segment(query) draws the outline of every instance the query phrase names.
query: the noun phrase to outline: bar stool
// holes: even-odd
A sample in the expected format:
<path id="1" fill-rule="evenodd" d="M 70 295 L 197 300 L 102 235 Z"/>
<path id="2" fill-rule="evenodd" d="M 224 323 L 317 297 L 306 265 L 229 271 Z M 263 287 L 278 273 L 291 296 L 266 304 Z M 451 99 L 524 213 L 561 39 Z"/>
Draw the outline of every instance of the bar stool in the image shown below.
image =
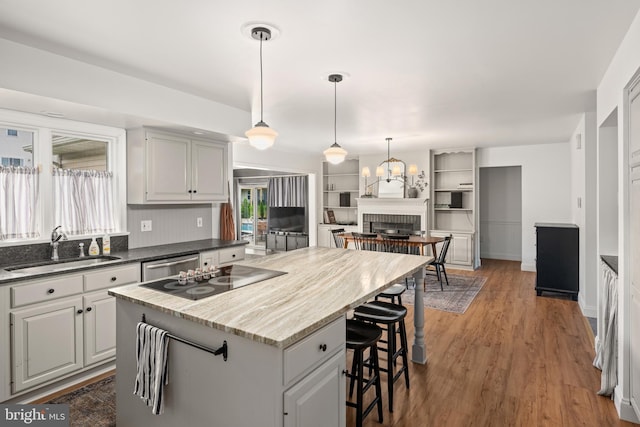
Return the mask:
<path id="1" fill-rule="evenodd" d="M 381 298 L 387 298 L 391 300 L 390 302 L 395 304 L 402 305 L 402 301 L 401 296 L 407 289 L 407 284 L 397 283 L 388 288 L 375 296 L 375 300 L 377 301 Z"/>
<path id="2" fill-rule="evenodd" d="M 387 344 L 387 348 L 378 347 L 379 350 L 387 352 L 387 367 L 379 370 L 387 373 L 387 379 L 389 406 L 389 411 L 393 413 L 393 387 L 395 382 L 404 374 L 406 387 L 409 388 L 408 356 L 407 358 L 408 348 L 406 330 L 404 319 L 406 317 L 407 309 L 401 305 L 391 303 L 382 301 L 371 301 L 358 306 L 354 311 L 354 318 L 358 320 L 365 321 L 377 324 L 384 324 L 387 329 L 387 342 L 381 339 L 380 342 Z M 402 367 L 395 373 L 396 359 L 402 355 Z M 397 346 L 396 337 L 396 326 L 399 330 L 400 340 L 400 347 Z"/>
<path id="3" fill-rule="evenodd" d="M 356 402 L 346 401 L 347 406 L 356 408 L 356 427 L 361 427 L 364 418 L 377 406 L 378 420 L 381 424 L 383 421 L 382 406 L 382 399 L 380 379 L 380 372 L 377 349 L 377 344 L 382 334 L 381 328 L 373 324 L 351 319 L 346 320 L 346 348 L 354 350 L 351 372 L 347 372 L 346 375 L 350 380 L 350 388 L 349 399 L 353 393 L 354 384 L 357 380 L 357 389 Z M 363 411 L 363 395 L 373 384 L 375 387 L 375 397 Z M 369 368 L 370 379 L 364 379 L 364 366 Z M 364 359 L 364 353 L 368 347 L 370 354 L 368 359 Z"/>

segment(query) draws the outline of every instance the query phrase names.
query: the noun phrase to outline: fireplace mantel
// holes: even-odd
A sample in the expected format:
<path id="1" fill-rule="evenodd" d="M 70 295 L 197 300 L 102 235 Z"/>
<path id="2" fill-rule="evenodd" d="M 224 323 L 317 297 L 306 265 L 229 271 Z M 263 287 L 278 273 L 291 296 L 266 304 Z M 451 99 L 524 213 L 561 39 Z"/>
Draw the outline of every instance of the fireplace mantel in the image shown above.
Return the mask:
<path id="1" fill-rule="evenodd" d="M 421 218 L 421 229 L 428 232 L 428 208 L 429 198 L 357 198 L 358 216 L 358 230 L 363 231 L 363 214 L 387 214 L 410 215 L 419 215 Z"/>

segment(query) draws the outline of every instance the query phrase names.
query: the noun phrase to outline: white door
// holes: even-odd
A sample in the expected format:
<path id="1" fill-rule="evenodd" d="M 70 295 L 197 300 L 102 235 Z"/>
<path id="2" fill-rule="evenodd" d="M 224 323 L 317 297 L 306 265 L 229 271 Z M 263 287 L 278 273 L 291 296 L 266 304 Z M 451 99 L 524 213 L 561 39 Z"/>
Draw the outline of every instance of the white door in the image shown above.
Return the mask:
<path id="1" fill-rule="evenodd" d="M 82 368 L 83 364 L 82 353 L 82 327 L 83 323 L 82 312 L 82 297 L 73 297 L 54 302 L 50 302 L 43 306 L 11 312 L 13 362 L 13 392 L 18 392 Z"/>
<path id="2" fill-rule="evenodd" d="M 341 351 L 335 355 L 284 393 L 284 427 L 344 427 L 346 422 L 345 398 L 346 399 L 345 383 L 343 371 L 345 367 L 345 352 Z"/>
<path id="3" fill-rule="evenodd" d="M 115 297 L 109 296 L 106 290 L 83 296 L 84 304 L 84 354 L 85 366 L 94 363 L 116 356 L 116 306 Z"/>
<path id="4" fill-rule="evenodd" d="M 209 200 L 226 201 L 227 197 L 227 166 L 226 145 L 193 141 L 191 146 L 192 184 L 190 190 L 192 191 L 191 196 L 192 200 Z"/>
<path id="5" fill-rule="evenodd" d="M 190 171 L 191 145 L 190 140 L 176 136 L 171 136 L 148 133 L 146 142 L 147 166 L 146 199 L 150 201 L 170 201 L 191 200 L 191 180 Z"/>

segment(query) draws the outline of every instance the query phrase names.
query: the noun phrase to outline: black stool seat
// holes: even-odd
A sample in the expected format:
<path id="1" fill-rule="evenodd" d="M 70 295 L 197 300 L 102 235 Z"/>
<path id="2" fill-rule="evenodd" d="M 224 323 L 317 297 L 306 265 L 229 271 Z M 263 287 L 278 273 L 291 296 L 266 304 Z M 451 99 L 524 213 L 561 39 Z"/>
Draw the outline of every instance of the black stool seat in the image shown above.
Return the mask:
<path id="1" fill-rule="evenodd" d="M 408 356 L 407 358 L 408 349 L 406 329 L 404 319 L 407 313 L 407 309 L 404 306 L 382 301 L 371 301 L 358 306 L 354 311 L 354 318 L 360 320 L 373 323 L 386 325 L 387 335 L 386 333 L 387 341 L 380 339 L 379 342 L 387 344 L 387 348 L 378 347 L 379 350 L 387 353 L 387 359 L 386 368 L 378 368 L 388 375 L 387 382 L 389 407 L 389 411 L 393 413 L 393 389 L 395 381 L 404 376 L 406 388 L 409 388 Z M 402 360 L 402 366 L 395 373 L 396 361 L 399 356 Z M 400 344 L 397 346 L 396 337 L 396 330 L 398 330 L 400 337 Z"/>
<path id="2" fill-rule="evenodd" d="M 370 347 L 376 343 L 380 338 L 382 334 L 382 329 L 376 325 L 352 319 L 348 319 L 346 325 L 346 344 L 347 348 L 357 350 L 363 348 Z"/>
<path id="3" fill-rule="evenodd" d="M 404 318 L 407 313 L 407 309 L 400 305 L 382 301 L 371 301 L 358 306 L 354 311 L 355 317 L 359 320 L 364 320 L 376 323 L 388 324 L 395 323 Z"/>
<path id="4" fill-rule="evenodd" d="M 380 293 L 375 297 L 376 301 L 379 298 L 390 298 L 392 303 L 396 303 L 396 297 L 398 300 L 397 304 L 402 305 L 401 295 L 405 292 L 407 288 L 405 284 L 397 283 Z"/>
<path id="5" fill-rule="evenodd" d="M 352 369 L 345 374 L 350 380 L 349 391 L 349 398 L 352 397 L 355 384 L 357 381 L 357 393 L 356 402 L 347 401 L 345 405 L 356 408 L 356 427 L 362 427 L 363 420 L 373 409 L 377 408 L 379 422 L 383 422 L 382 407 L 382 400 L 380 372 L 377 349 L 377 344 L 382 334 L 382 329 L 376 325 L 349 318 L 346 322 L 346 348 L 353 350 Z M 375 398 L 364 408 L 363 396 L 370 387 L 375 387 Z M 364 367 L 369 368 L 369 378 L 364 377 Z M 369 358 L 365 359 L 364 353 L 369 348 Z"/>

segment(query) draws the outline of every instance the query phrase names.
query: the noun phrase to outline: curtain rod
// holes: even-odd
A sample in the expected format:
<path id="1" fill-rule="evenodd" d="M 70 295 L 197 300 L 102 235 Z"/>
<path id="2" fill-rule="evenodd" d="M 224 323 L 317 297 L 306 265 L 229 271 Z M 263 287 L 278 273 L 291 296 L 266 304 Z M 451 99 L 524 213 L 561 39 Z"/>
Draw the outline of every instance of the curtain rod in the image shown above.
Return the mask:
<path id="1" fill-rule="evenodd" d="M 308 176 L 308 174 L 290 174 L 288 175 L 270 175 L 266 176 L 264 175 L 246 176 L 238 177 L 234 177 L 234 179 L 245 179 L 266 178 L 277 178 L 281 177 L 302 176 Z"/>

